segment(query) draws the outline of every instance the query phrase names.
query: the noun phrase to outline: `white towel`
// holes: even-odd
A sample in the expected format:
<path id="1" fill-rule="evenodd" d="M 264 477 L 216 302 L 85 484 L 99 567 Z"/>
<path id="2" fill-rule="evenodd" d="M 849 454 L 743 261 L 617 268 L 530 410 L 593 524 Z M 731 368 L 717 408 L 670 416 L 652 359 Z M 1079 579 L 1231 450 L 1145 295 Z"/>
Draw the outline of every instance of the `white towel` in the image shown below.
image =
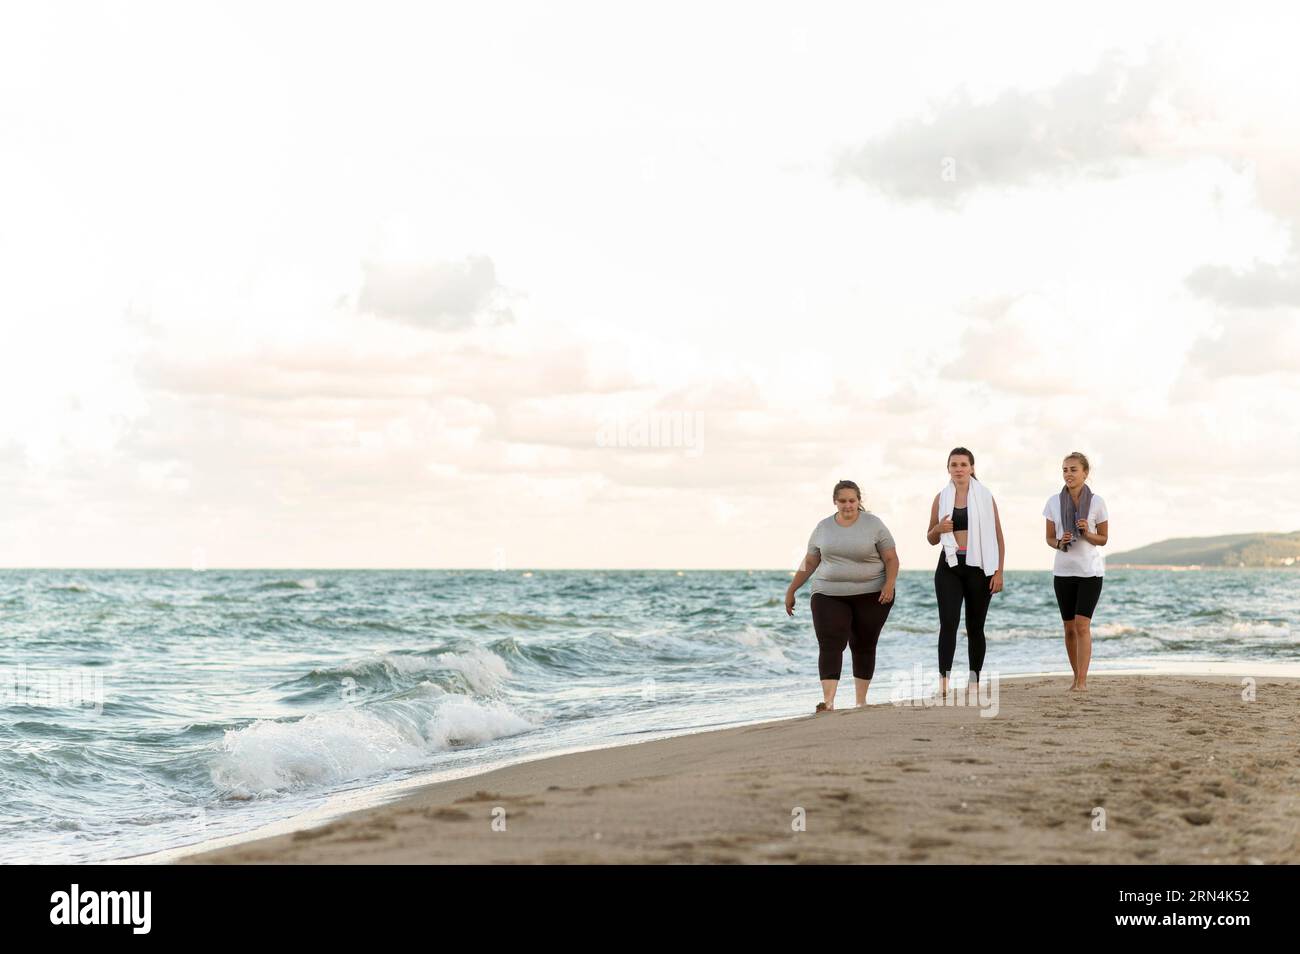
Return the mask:
<path id="1" fill-rule="evenodd" d="M 966 560 L 967 566 L 977 566 L 983 568 L 987 577 L 999 570 L 1001 555 L 998 545 L 992 493 L 980 482 L 972 476 L 969 483 L 967 508 L 968 518 L 968 537 Z M 940 520 L 951 515 L 954 507 L 956 490 L 954 482 L 950 482 L 941 490 L 938 509 Z M 940 539 L 949 566 L 956 566 L 958 545 L 954 532 L 942 533 Z"/>

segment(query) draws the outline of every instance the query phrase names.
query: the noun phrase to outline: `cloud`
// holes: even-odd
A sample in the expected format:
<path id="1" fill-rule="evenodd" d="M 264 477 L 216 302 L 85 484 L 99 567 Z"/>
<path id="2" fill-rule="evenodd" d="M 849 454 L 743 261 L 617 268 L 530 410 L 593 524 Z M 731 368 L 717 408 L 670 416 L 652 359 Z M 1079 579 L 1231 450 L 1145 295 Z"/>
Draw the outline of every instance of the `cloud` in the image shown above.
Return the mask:
<path id="1" fill-rule="evenodd" d="M 303 406 L 341 404 L 424 401 L 447 397 L 469 398 L 488 405 L 502 405 L 530 397 L 576 394 L 615 394 L 638 385 L 631 370 L 600 366 L 580 343 L 494 337 L 491 329 L 473 330 L 440 343 L 437 348 L 414 348 L 400 339 L 380 348 L 357 351 L 349 336 L 363 333 L 343 321 L 334 327 L 323 323 L 320 339 L 305 342 L 289 337 L 273 344 L 199 354 L 190 342 L 159 340 L 135 362 L 138 381 L 148 389 L 196 397 L 203 396 L 260 405 L 293 402 Z M 275 413 L 264 407 L 258 413 Z"/>
<path id="2" fill-rule="evenodd" d="M 1253 376 L 1276 373 L 1300 373 L 1300 317 L 1292 313 L 1278 313 L 1241 312 L 1228 315 L 1214 334 L 1201 337 L 1195 342 L 1188 355 L 1188 364 L 1194 378 L 1180 381 L 1175 390 L 1176 397 L 1187 398 L 1189 386 L 1194 388 L 1196 376 L 1213 379 L 1237 376 Z"/>
<path id="3" fill-rule="evenodd" d="M 997 390 L 1030 396 L 1052 396 L 1079 392 L 1087 388 L 1087 379 L 1079 370 L 1093 359 L 1090 352 L 1081 354 L 1074 347 L 1061 311 L 1036 292 L 974 302 L 963 310 L 976 318 L 963 331 L 954 357 L 939 370 L 940 379 L 982 383 Z"/>
<path id="4" fill-rule="evenodd" d="M 1219 89 L 1207 62 L 1183 63 L 1168 47 L 1154 46 L 1143 62 L 1132 62 L 1121 53 L 1106 54 L 1090 72 L 1072 74 L 1040 90 L 1007 89 L 987 102 L 975 102 L 964 88 L 930 107 L 927 115 L 905 119 L 888 132 L 840 155 L 836 168 L 838 178 L 858 180 L 902 202 L 927 201 L 944 208 L 956 209 L 965 198 L 983 189 L 1036 187 L 1082 178 L 1112 179 L 1145 165 L 1158 170 L 1208 160 L 1223 163 L 1248 184 L 1257 205 L 1290 230 L 1291 246 L 1281 264 L 1260 263 L 1243 271 L 1207 263 L 1186 275 L 1186 287 L 1198 296 L 1230 307 L 1266 309 L 1300 305 L 1300 185 L 1293 171 L 1300 158 L 1300 131 L 1291 115 L 1272 115 L 1268 96 L 1242 101 Z M 1262 365 L 1288 364 L 1289 358 L 1262 358 Z M 974 352 L 982 349 L 977 331 L 967 341 Z M 1009 382 L 1019 390 L 1034 391 L 1017 380 Z"/>
<path id="5" fill-rule="evenodd" d="M 258 401 L 278 401 L 312 399 L 367 400 L 396 399 L 426 396 L 434 390 L 428 367 L 420 368 L 416 359 L 375 361 L 367 367 L 351 367 L 351 357 L 318 353 L 320 364 L 314 367 L 302 367 L 302 355 L 293 355 L 295 367 L 283 362 L 277 354 L 254 354 L 196 355 L 153 352 L 142 357 L 136 365 L 140 382 L 148 387 L 177 394 L 226 396 Z"/>
<path id="6" fill-rule="evenodd" d="M 364 279 L 358 302 L 359 311 L 438 330 L 452 330 L 466 328 L 476 323 L 501 324 L 513 321 L 513 314 L 502 302 L 507 296 L 504 288 L 497 283 L 494 264 L 488 256 L 470 256 L 462 262 L 394 263 L 363 262 Z"/>
<path id="7" fill-rule="evenodd" d="M 907 383 L 898 387 L 874 403 L 875 410 L 884 414 L 900 416 L 925 412 L 934 406 L 936 399 L 933 394 L 918 389 L 914 384 Z"/>
<path id="8" fill-rule="evenodd" d="M 16 485 L 25 475 L 27 467 L 26 453 L 21 443 L 12 439 L 6 439 L 0 446 L 0 485 Z"/>
<path id="9" fill-rule="evenodd" d="M 1147 63 L 1134 65 L 1112 52 L 1090 73 L 1069 75 L 1050 89 L 1035 91 L 1008 89 L 986 104 L 975 102 L 963 88 L 932 107 L 929 116 L 903 121 L 888 133 L 842 155 L 837 164 L 837 176 L 857 179 L 899 200 L 928 200 L 951 207 L 962 197 L 981 188 L 1023 186 L 1069 176 L 1114 177 L 1124 170 L 1126 162 L 1149 156 L 1170 138 L 1164 129 L 1168 105 L 1176 94 L 1170 87 L 1168 61 L 1156 51 Z"/>
<path id="10" fill-rule="evenodd" d="M 1281 265 L 1260 263 L 1248 270 L 1235 270 L 1225 267 L 1208 265 L 1200 267 L 1187 276 L 1186 284 L 1194 293 L 1223 305 L 1262 309 L 1280 306 L 1300 306 L 1300 265 L 1293 259 Z"/>

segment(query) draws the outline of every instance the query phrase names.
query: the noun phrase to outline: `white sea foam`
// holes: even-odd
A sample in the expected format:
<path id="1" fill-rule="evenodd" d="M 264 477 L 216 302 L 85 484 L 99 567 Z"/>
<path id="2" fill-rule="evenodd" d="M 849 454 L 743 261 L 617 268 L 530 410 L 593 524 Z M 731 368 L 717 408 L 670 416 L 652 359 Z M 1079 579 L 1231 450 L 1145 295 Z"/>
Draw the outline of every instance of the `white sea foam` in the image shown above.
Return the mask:
<path id="1" fill-rule="evenodd" d="M 1234 636 L 1264 637 L 1284 640 L 1292 637 L 1292 631 L 1290 627 L 1284 624 L 1279 624 L 1263 621 L 1255 622 L 1238 622 L 1231 625 L 1230 630 Z"/>
<path id="2" fill-rule="evenodd" d="M 439 750 L 464 745 L 475 745 L 530 729 L 533 725 L 504 706 L 483 704 L 467 698 L 448 697 L 440 707 L 436 717 L 425 725 L 425 735 L 434 748 Z"/>
<path id="3" fill-rule="evenodd" d="M 752 650 L 752 655 L 772 664 L 787 667 L 791 666 L 790 661 L 781 648 L 772 639 L 769 635 L 752 625 L 746 625 L 743 630 L 738 631 L 733 634 L 733 638 L 742 645 Z"/>
<path id="4" fill-rule="evenodd" d="M 463 653 L 452 652 L 444 653 L 435 658 L 439 668 L 450 668 L 461 673 L 475 692 L 488 692 L 496 688 L 509 677 L 510 673 L 504 659 L 487 650 L 475 647 Z"/>
<path id="5" fill-rule="evenodd" d="M 398 703 L 385 703 L 371 708 L 353 707 L 312 715 L 293 722 L 261 721 L 225 733 L 221 752 L 210 765 L 213 784 L 224 796 L 247 798 L 326 785 L 375 775 L 390 770 L 421 765 L 431 753 L 462 745 L 478 744 L 531 729 L 531 723 L 502 705 L 445 694 L 431 686 L 426 696 Z"/>
<path id="6" fill-rule="evenodd" d="M 340 666 L 337 671 L 349 675 L 361 675 L 371 670 L 377 666 L 391 671 L 396 674 L 409 675 L 428 672 L 435 666 L 428 657 L 386 653 L 376 653 L 372 655 Z"/>
<path id="7" fill-rule="evenodd" d="M 423 675 L 446 669 L 460 673 L 474 692 L 488 693 L 500 686 L 509 676 L 510 672 L 504 660 L 490 651 L 479 647 L 472 647 L 465 652 L 445 652 L 434 656 L 391 653 L 377 653 L 339 666 L 337 671 L 345 675 L 360 676 L 379 666 L 395 675 Z"/>
<path id="8" fill-rule="evenodd" d="M 1098 626 L 1092 628 L 1092 635 L 1105 638 L 1133 634 L 1138 633 L 1138 629 L 1132 626 L 1116 623 L 1109 623 Z"/>

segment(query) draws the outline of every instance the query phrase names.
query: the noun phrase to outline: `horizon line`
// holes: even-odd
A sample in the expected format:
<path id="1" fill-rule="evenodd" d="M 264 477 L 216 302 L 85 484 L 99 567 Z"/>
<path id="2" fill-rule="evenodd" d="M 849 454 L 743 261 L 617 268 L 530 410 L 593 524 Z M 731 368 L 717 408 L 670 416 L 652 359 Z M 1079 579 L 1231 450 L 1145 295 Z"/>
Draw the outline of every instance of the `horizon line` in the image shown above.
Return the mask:
<path id="1" fill-rule="evenodd" d="M 219 572 L 444 572 L 534 573 L 541 572 L 641 572 L 691 573 L 714 572 L 780 573 L 793 574 L 797 571 L 786 568 L 730 567 L 552 567 L 527 566 L 498 568 L 487 566 L 443 567 L 401 566 L 392 567 L 290 566 L 240 566 L 195 568 L 183 566 L 0 566 L 0 572 L 55 571 L 142 571 L 187 572 L 195 574 Z M 1182 568 L 1225 569 L 1292 569 L 1285 566 L 1246 567 L 1226 565 L 1186 564 L 1143 564 L 1117 563 L 1108 565 L 1107 569 Z M 1021 567 L 1008 567 L 1003 572 L 1051 572 L 1051 567 Z M 932 572 L 928 567 L 901 568 L 899 572 Z"/>

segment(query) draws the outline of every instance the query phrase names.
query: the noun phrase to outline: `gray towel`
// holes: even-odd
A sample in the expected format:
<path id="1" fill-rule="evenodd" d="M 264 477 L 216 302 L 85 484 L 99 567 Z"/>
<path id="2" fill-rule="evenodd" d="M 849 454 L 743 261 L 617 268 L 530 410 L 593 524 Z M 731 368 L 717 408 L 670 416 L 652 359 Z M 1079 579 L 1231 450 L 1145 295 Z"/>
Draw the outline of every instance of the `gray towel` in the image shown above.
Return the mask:
<path id="1" fill-rule="evenodd" d="M 1091 490 L 1085 482 L 1082 489 L 1077 510 L 1067 487 L 1063 485 L 1060 495 L 1060 506 L 1062 518 L 1063 528 L 1074 535 L 1077 540 L 1079 533 L 1076 523 L 1080 516 L 1087 517 L 1090 513 L 1092 494 Z M 1070 543 L 1063 543 L 1059 549 L 1068 551 Z"/>

